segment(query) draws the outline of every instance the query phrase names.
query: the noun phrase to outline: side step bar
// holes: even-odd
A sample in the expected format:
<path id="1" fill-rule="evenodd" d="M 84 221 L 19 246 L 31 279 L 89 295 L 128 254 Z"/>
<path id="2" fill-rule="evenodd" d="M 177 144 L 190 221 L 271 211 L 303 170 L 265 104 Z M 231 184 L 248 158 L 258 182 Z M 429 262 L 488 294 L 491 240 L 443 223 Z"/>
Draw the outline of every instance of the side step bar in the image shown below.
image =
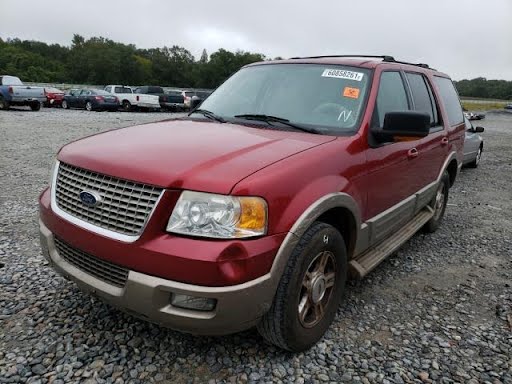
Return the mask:
<path id="1" fill-rule="evenodd" d="M 349 263 L 349 268 L 351 275 L 358 278 L 362 278 L 375 268 L 379 264 L 396 250 L 409 239 L 433 217 L 433 209 L 429 206 L 427 206 L 419 212 L 404 226 L 392 235 L 359 255 Z"/>

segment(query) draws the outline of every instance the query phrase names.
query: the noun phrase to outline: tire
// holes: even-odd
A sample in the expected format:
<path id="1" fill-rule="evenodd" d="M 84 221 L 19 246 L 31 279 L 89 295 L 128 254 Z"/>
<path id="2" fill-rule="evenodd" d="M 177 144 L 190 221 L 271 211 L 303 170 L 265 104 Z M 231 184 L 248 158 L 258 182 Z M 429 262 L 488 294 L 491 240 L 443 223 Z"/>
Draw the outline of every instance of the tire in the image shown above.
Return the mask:
<path id="1" fill-rule="evenodd" d="M 128 100 L 124 100 L 122 103 L 122 107 L 123 111 L 128 112 L 132 110 L 132 106 L 130 102 Z"/>
<path id="2" fill-rule="evenodd" d="M 86 110 L 89 111 L 93 111 L 93 107 L 91 102 L 89 101 L 87 101 L 85 107 Z"/>
<path id="3" fill-rule="evenodd" d="M 69 107 L 66 100 L 63 100 L 61 106 L 63 109 L 69 109 Z"/>
<path id="4" fill-rule="evenodd" d="M 4 99 L 4 98 L 0 96 L 0 110 L 7 110 L 11 107 L 10 106 L 9 102 Z"/>
<path id="5" fill-rule="evenodd" d="M 483 150 L 482 146 L 480 146 L 478 150 L 477 154 L 475 158 L 476 159 L 469 163 L 468 164 L 467 166 L 471 168 L 477 168 L 480 162 Z"/>
<path id="6" fill-rule="evenodd" d="M 34 103 L 30 103 L 30 107 L 32 111 L 39 111 L 41 107 L 41 103 L 39 102 L 32 102 Z"/>
<path id="7" fill-rule="evenodd" d="M 320 222 L 314 222 L 301 238 L 291 255 L 280 281 L 270 310 L 264 315 L 257 328 L 261 336 L 268 342 L 288 351 L 298 352 L 306 350 L 320 340 L 329 327 L 333 320 L 342 298 L 347 277 L 347 257 L 345 244 L 342 236 L 333 226 Z M 323 311 L 317 312 L 319 305 L 323 307 Z M 329 287 L 329 281 L 333 278 L 333 285 Z M 323 263 L 323 273 L 319 272 Z"/>
<path id="8" fill-rule="evenodd" d="M 445 170 L 442 176 L 437 190 L 435 195 L 429 205 L 434 209 L 434 216 L 427 222 L 423 228 L 426 233 L 432 233 L 436 231 L 440 226 L 444 216 L 448 199 L 450 184 L 450 180 L 448 172 Z"/>

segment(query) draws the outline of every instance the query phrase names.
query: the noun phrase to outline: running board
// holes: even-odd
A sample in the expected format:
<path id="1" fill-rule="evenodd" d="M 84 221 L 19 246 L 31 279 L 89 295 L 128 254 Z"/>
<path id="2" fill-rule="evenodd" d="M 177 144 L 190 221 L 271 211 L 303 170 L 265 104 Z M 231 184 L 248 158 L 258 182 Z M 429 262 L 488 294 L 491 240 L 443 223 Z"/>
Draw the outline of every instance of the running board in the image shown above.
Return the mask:
<path id="1" fill-rule="evenodd" d="M 419 212 L 405 225 L 392 235 L 359 255 L 349 263 L 351 275 L 358 278 L 362 278 L 375 268 L 379 264 L 395 251 L 409 239 L 433 217 L 433 209 L 429 206 L 427 206 Z"/>

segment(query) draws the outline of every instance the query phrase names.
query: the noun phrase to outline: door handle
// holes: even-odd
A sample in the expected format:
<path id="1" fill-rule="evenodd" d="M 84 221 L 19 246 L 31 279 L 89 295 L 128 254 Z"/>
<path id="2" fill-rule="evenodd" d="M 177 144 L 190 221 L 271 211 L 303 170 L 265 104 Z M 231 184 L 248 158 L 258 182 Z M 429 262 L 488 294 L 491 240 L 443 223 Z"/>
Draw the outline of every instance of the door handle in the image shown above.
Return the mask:
<path id="1" fill-rule="evenodd" d="M 441 141 L 441 145 L 443 145 L 443 146 L 448 144 L 449 142 L 448 138 L 447 137 L 443 137 Z"/>
<path id="2" fill-rule="evenodd" d="M 408 158 L 411 159 L 418 157 L 419 153 L 419 151 L 415 148 L 413 148 L 409 150 L 407 154 Z"/>

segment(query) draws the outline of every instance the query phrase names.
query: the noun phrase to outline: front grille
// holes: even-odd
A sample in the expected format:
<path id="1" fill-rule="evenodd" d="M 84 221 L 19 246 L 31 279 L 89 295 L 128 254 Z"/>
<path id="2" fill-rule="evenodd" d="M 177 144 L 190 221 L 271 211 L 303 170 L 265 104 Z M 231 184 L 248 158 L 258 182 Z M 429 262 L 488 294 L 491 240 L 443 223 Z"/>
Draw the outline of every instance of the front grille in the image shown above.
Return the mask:
<path id="1" fill-rule="evenodd" d="M 141 233 L 155 204 L 162 192 L 162 189 L 154 186 L 128 181 L 90 171 L 60 162 L 56 184 L 56 203 L 59 208 L 71 215 L 99 227 L 125 235 L 135 236 Z M 101 201 L 95 206 L 88 206 L 81 201 L 80 196 L 81 191 L 95 192 L 101 197 Z"/>
<path id="2" fill-rule="evenodd" d="M 124 287 L 128 276 L 128 269 L 97 258 L 75 248 L 55 237 L 54 240 L 59 255 L 69 263 L 81 270 L 107 283 L 120 288 Z"/>

